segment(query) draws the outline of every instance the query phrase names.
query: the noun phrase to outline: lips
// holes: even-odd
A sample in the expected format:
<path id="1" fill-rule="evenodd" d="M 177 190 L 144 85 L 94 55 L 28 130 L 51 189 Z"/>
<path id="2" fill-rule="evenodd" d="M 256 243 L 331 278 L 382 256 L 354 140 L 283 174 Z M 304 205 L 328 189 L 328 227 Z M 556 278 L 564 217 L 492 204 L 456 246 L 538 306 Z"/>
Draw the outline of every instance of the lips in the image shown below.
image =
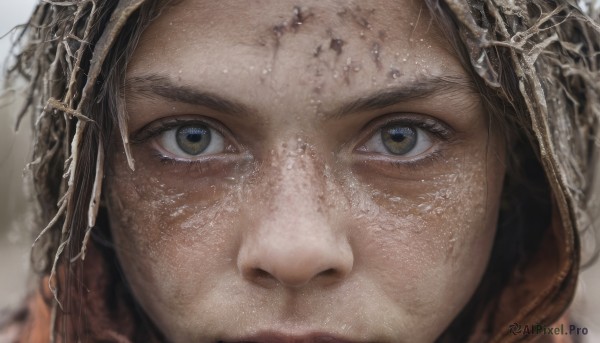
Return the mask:
<path id="1" fill-rule="evenodd" d="M 280 333 L 263 333 L 257 335 L 231 340 L 220 340 L 215 343 L 359 343 L 359 341 L 343 338 L 333 334 L 321 333 L 314 333 L 303 335 L 291 335 Z"/>

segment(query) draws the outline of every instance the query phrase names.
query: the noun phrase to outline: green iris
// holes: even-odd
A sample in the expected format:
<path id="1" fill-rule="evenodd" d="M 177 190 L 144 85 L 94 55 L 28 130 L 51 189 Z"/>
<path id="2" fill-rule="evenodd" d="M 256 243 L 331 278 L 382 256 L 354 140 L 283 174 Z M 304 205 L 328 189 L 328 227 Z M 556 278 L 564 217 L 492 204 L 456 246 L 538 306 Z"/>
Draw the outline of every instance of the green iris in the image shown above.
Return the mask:
<path id="1" fill-rule="evenodd" d="M 397 124 L 390 124 L 381 129 L 381 136 L 383 144 L 388 151 L 389 152 L 396 155 L 404 155 L 408 153 L 416 146 L 417 140 L 417 130 L 413 127 Z"/>
<path id="2" fill-rule="evenodd" d="M 210 129 L 203 125 L 194 124 L 180 127 L 176 132 L 176 140 L 177 144 L 181 150 L 190 155 L 197 155 L 206 150 L 210 143 L 211 137 Z"/>

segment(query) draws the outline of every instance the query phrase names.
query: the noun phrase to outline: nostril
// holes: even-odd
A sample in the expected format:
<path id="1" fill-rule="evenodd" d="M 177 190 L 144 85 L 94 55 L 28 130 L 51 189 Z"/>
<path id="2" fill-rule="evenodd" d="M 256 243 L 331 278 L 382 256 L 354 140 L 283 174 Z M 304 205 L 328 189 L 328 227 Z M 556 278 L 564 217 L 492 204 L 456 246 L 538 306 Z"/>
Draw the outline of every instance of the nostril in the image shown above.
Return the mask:
<path id="1" fill-rule="evenodd" d="M 333 277 L 337 276 L 338 272 L 336 269 L 332 268 L 325 270 L 319 273 L 318 275 L 325 277 Z"/>
<path id="2" fill-rule="evenodd" d="M 271 274 L 264 270 L 259 268 L 257 268 L 252 271 L 252 276 L 257 279 L 266 279 L 273 278 L 273 276 Z"/>

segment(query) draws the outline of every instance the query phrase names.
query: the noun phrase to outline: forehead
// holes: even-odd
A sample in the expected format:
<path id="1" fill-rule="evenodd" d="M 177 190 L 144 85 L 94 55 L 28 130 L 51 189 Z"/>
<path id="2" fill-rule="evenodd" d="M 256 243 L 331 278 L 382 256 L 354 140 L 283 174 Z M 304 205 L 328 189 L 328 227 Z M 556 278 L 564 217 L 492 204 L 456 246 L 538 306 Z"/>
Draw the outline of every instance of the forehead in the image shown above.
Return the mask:
<path id="1" fill-rule="evenodd" d="M 236 1 L 178 0 L 163 12 L 144 33 L 128 70 L 129 77 L 152 74 L 168 75 L 172 81 L 235 98 L 243 102 L 257 102 L 257 97 L 264 96 L 264 91 L 270 91 L 273 99 L 286 97 L 285 101 L 300 99 L 321 104 L 321 98 L 343 97 L 350 98 L 371 90 L 375 87 L 380 89 L 400 83 L 411 83 L 423 76 L 467 76 L 433 21 L 424 2 L 416 0 L 343 1 L 335 0 L 303 1 L 277 0 Z M 343 95 L 338 92 L 341 86 L 344 90 Z M 321 107 L 327 107 L 329 103 L 323 102 Z"/>

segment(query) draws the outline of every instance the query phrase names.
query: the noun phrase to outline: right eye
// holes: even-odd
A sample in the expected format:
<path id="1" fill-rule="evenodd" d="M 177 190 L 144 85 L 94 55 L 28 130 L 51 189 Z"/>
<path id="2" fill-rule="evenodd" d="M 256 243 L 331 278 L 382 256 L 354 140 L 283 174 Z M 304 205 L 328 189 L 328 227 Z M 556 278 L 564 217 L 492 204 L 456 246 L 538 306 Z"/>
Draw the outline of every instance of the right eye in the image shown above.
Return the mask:
<path id="1" fill-rule="evenodd" d="M 216 130 L 206 125 L 198 123 L 185 124 L 166 130 L 159 135 L 157 142 L 161 147 L 173 157 L 179 159 L 188 159 L 204 155 L 217 154 L 225 151 L 225 146 L 224 137 Z"/>

